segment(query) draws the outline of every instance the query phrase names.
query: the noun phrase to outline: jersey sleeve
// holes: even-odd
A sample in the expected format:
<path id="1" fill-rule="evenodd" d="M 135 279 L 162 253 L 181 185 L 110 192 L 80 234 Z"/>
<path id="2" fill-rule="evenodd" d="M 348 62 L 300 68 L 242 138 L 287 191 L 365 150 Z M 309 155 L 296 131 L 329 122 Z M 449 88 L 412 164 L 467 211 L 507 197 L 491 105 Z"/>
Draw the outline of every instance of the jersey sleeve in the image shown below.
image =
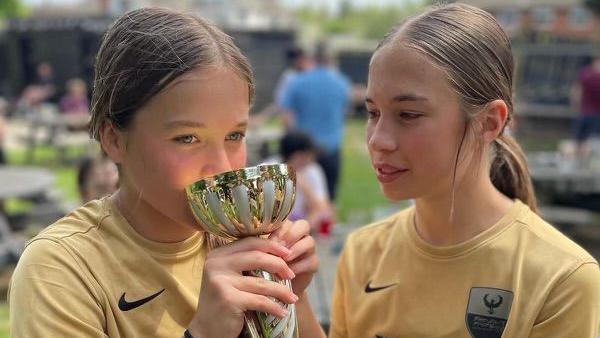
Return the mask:
<path id="1" fill-rule="evenodd" d="M 530 338 L 555 337 L 566 337 L 597 338 L 598 330 L 600 323 L 600 271 L 597 263 L 590 263 L 583 264 L 555 287 L 550 293 L 530 334 Z"/>
<path id="2" fill-rule="evenodd" d="M 13 274 L 9 289 L 9 298 L 10 324 L 11 337 L 17 338 L 50 337 L 79 337 L 83 338 L 100 337 L 109 337 L 104 333 L 105 319 L 104 312 L 96 292 L 90 280 L 89 274 L 85 274 L 74 257 L 69 252 L 66 248 L 56 241 L 47 239 L 38 239 L 29 244 L 25 250 Z"/>

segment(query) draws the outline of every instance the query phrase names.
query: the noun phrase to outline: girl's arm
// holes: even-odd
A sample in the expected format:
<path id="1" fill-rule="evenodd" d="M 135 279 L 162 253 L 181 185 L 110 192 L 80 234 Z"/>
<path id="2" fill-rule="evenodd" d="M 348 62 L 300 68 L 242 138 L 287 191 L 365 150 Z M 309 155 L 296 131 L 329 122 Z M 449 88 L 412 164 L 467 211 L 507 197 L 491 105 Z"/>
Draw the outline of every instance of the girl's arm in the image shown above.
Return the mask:
<path id="1" fill-rule="evenodd" d="M 296 304 L 297 314 L 298 318 L 299 334 L 300 338 L 325 338 L 326 336 L 322 328 L 318 322 L 310 305 L 308 301 L 308 297 L 305 291 Z"/>

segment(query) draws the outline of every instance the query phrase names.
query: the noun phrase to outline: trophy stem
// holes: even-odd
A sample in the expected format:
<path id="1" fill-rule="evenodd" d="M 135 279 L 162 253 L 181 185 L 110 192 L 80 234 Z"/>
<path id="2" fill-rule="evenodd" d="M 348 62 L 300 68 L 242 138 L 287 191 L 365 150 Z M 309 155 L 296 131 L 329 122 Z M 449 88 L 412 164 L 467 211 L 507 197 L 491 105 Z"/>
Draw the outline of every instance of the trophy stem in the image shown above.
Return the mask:
<path id="1" fill-rule="evenodd" d="M 288 311 L 288 315 L 284 318 L 279 318 L 263 312 L 249 311 L 245 312 L 245 323 L 244 328 L 238 337 L 243 338 L 299 338 L 295 306 L 294 304 L 280 304 L 285 306 Z M 291 281 L 287 279 L 281 279 L 265 271 L 258 270 L 246 271 L 242 274 L 250 276 L 261 278 L 282 284 L 292 290 Z M 204 235 L 210 251 L 223 245 L 230 243 L 232 241 L 207 233 Z"/>

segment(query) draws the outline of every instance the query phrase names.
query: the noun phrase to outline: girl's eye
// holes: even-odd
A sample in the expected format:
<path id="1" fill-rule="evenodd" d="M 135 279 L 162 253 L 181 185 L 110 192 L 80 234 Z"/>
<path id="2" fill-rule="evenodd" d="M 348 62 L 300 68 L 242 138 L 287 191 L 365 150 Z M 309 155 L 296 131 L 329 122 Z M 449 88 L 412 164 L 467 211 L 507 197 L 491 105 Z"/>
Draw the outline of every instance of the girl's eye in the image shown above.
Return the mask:
<path id="1" fill-rule="evenodd" d="M 229 134 L 226 139 L 226 140 L 231 141 L 240 141 L 244 139 L 245 137 L 245 133 L 241 132 L 236 132 Z"/>
<path id="2" fill-rule="evenodd" d="M 421 114 L 409 112 L 400 112 L 399 115 L 402 119 L 408 120 L 412 120 L 421 117 Z"/>
<path id="3" fill-rule="evenodd" d="M 367 110 L 367 118 L 369 119 L 373 119 L 378 117 L 379 116 L 379 112 L 377 111 L 371 110 Z"/>
<path id="4" fill-rule="evenodd" d="M 184 136 L 179 136 L 174 138 L 174 141 L 184 144 L 190 144 L 197 140 L 195 136 L 191 135 L 182 135 Z"/>

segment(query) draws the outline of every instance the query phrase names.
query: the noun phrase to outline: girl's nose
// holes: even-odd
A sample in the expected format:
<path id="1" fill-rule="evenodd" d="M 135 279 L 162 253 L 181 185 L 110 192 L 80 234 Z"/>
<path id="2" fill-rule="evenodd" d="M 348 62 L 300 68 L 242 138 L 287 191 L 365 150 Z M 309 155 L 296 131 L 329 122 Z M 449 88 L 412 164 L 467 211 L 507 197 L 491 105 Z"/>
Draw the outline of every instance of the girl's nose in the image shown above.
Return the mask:
<path id="1" fill-rule="evenodd" d="M 395 136 L 397 136 L 393 130 L 390 126 L 390 124 L 380 119 L 370 132 L 367 137 L 367 144 L 370 150 L 373 151 L 387 152 L 394 151 L 397 147 Z"/>

